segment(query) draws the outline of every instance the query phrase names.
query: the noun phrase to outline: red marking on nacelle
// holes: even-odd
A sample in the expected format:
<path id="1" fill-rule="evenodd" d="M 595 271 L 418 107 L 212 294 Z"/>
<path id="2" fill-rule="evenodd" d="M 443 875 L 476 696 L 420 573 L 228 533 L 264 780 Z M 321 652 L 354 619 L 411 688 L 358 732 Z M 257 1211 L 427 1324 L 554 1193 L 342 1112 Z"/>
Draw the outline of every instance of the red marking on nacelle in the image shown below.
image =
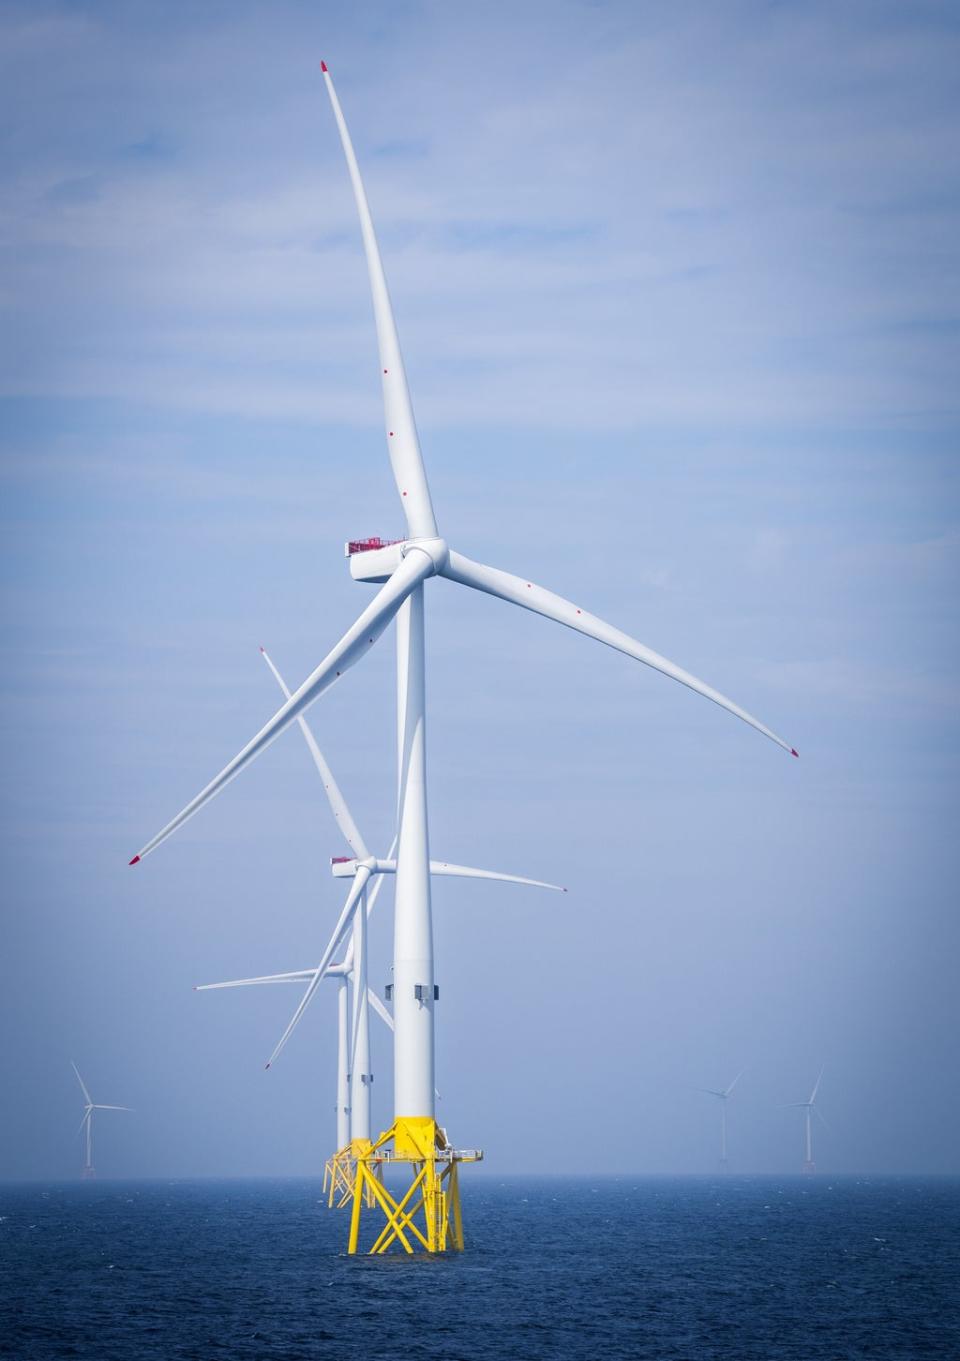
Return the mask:
<path id="1" fill-rule="evenodd" d="M 346 856 L 331 857 L 330 864 L 337 864 L 350 863 L 352 857 Z"/>
<path id="2" fill-rule="evenodd" d="M 139 854 L 137 854 L 128 862 L 130 866 L 137 864 L 141 858 Z"/>
<path id="3" fill-rule="evenodd" d="M 404 540 L 383 540 L 377 535 L 364 540 L 356 541 L 348 541 L 347 550 L 349 556 L 362 552 L 373 551 L 402 542 Z"/>
<path id="4" fill-rule="evenodd" d="M 389 436 L 392 437 L 394 436 L 394 432 L 392 431 L 393 430 L 389 431 Z"/>

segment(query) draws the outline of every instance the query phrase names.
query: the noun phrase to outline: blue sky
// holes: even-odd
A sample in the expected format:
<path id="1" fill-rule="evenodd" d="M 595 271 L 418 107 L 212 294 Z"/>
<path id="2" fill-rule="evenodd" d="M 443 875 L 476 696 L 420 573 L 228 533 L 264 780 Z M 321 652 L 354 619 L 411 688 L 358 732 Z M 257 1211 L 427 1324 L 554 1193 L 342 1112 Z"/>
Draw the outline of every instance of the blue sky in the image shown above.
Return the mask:
<path id="1" fill-rule="evenodd" d="M 957 656 L 958 26 L 948 4 L 36 5 L 5 6 L 2 405 L 7 915 L 0 1078 L 14 1110 L 0 1136 L 0 1176 L 71 1175 L 78 1164 L 73 1057 L 98 1098 L 138 1108 L 102 1137 L 101 1169 L 124 1175 L 311 1171 L 332 1137 L 332 988 L 271 1073 L 261 1068 L 297 999 L 285 993 L 194 996 L 192 983 L 314 963 L 339 905 L 325 862 L 343 849 L 294 733 L 137 872 L 125 861 L 274 711 L 261 642 L 295 682 L 308 673 L 369 597 L 345 572 L 343 540 L 399 528 L 382 436 L 374 334 L 355 211 L 317 64 L 327 58 L 354 135 L 384 253 L 438 517 L 456 548 L 574 597 L 720 688 L 798 745 L 800 763 L 664 679 L 544 622 L 435 582 L 428 606 L 432 839 L 437 855 L 568 883 L 562 902 L 479 885 L 436 888 L 441 1116 L 457 1141 L 487 1147 L 487 1170 L 710 1170 L 714 1115 L 688 1087 L 724 1085 L 744 1065 L 730 1154 L 744 1170 L 793 1170 L 800 1160 L 799 1124 L 778 1103 L 802 1099 L 825 1063 L 820 1163 L 834 1171 L 957 1170 L 955 1147 Z M 389 845 L 393 785 L 392 646 L 389 639 L 311 712 L 314 727 L 371 841 Z M 377 1037 L 377 1117 L 390 1114 L 389 1048 Z M 374 979 L 387 981 L 390 911 L 374 935 Z"/>

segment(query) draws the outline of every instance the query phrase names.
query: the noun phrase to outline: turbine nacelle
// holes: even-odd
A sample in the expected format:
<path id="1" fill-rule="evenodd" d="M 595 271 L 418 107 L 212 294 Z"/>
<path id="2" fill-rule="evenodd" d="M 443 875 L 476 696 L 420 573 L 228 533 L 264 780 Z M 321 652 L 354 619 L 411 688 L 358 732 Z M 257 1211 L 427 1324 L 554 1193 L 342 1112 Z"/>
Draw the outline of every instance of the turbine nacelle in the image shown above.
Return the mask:
<path id="1" fill-rule="evenodd" d="M 331 857 L 331 871 L 334 878 L 354 878 L 361 867 L 367 869 L 371 875 L 386 872 L 393 872 L 381 867 L 391 864 L 395 867 L 395 862 L 384 862 L 373 856 L 361 858 Z"/>
<path id="2" fill-rule="evenodd" d="M 449 548 L 442 538 L 413 538 L 402 540 L 381 540 L 377 536 L 365 540 L 351 541 L 345 545 L 345 554 L 349 560 L 351 576 L 354 580 L 373 583 L 383 583 L 389 580 L 409 552 L 416 550 L 426 553 L 434 565 L 434 574 L 442 573 L 449 561 Z"/>

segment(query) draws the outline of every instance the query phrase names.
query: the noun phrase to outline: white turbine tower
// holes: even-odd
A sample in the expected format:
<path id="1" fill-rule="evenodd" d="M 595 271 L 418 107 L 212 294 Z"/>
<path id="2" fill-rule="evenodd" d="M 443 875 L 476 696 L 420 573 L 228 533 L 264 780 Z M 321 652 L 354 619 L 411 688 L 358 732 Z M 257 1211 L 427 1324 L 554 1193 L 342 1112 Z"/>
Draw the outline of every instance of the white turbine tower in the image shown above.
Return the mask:
<path id="1" fill-rule="evenodd" d="M 398 844 L 394 942 L 395 1122 L 374 1145 L 374 1151 L 391 1142 L 395 1161 L 406 1159 L 421 1169 L 426 1230 L 414 1229 L 411 1214 L 383 1207 L 389 1223 L 378 1252 L 397 1241 L 411 1251 L 410 1234 L 429 1251 L 445 1250 L 450 1208 L 453 1245 L 462 1245 L 456 1194 L 456 1155 L 436 1126 L 434 1106 L 434 969 L 426 787 L 424 657 L 424 583 L 435 576 L 483 592 L 546 617 L 609 646 L 684 685 L 730 712 L 795 756 L 790 745 L 731 700 L 659 654 L 579 606 L 523 578 L 477 563 L 453 550 L 439 532 L 427 482 L 386 281 L 363 185 L 347 128 L 327 67 L 322 65 L 359 213 L 376 321 L 388 451 L 408 533 L 400 543 L 367 540 L 347 545 L 353 579 L 383 584 L 351 628 L 276 713 L 242 749 L 130 862 L 142 860 L 216 795 L 369 650 L 395 616 L 397 620 L 399 741 Z M 346 927 L 362 892 L 362 865 L 355 880 L 356 894 L 344 910 Z M 349 1251 L 355 1251 L 359 1201 L 355 1198 Z M 325 958 L 314 977 L 314 987 L 331 960 Z M 449 1202 L 440 1200 L 444 1177 L 450 1192 Z"/>
<path id="2" fill-rule="evenodd" d="M 803 1174 L 813 1174 L 816 1169 L 813 1156 L 812 1141 L 812 1115 L 814 1110 L 825 1126 L 826 1122 L 819 1109 L 815 1104 L 817 1095 L 824 1071 L 822 1066 L 811 1093 L 807 1101 L 796 1103 L 789 1103 L 789 1107 L 803 1109 L 805 1118 L 805 1154 L 802 1169 Z"/>
<path id="3" fill-rule="evenodd" d="M 85 1179 L 90 1179 L 96 1176 L 92 1160 L 92 1135 L 93 1113 L 96 1110 L 130 1111 L 131 1109 L 124 1106 L 108 1105 L 100 1103 L 94 1103 L 75 1063 L 71 1059 L 71 1064 L 83 1093 L 85 1104 L 84 1112 L 79 1129 L 78 1134 L 85 1134 L 85 1159 L 81 1176 Z"/>
<path id="4" fill-rule="evenodd" d="M 726 1109 L 727 1103 L 733 1091 L 743 1074 L 742 1069 L 724 1090 L 706 1089 L 696 1089 L 719 1099 L 721 1116 L 720 1125 L 721 1138 L 720 1143 L 720 1171 L 728 1171 L 727 1140 L 727 1124 Z"/>

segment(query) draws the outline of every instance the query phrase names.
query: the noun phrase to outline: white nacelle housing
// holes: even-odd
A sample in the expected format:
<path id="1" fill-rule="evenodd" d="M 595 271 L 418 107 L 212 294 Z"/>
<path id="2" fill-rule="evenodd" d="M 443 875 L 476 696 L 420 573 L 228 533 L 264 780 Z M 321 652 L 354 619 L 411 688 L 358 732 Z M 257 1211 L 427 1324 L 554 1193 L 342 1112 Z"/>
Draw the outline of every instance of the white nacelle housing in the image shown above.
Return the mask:
<path id="1" fill-rule="evenodd" d="M 356 858 L 342 858 L 338 857 L 331 860 L 331 871 L 334 877 L 339 878 L 355 878 L 358 867 L 358 862 Z"/>
<path id="2" fill-rule="evenodd" d="M 379 583 L 386 582 L 402 561 L 404 541 L 383 541 L 378 538 L 371 538 L 366 540 L 348 542 L 345 546 L 345 556 L 349 559 L 351 576 L 354 580 Z"/>

